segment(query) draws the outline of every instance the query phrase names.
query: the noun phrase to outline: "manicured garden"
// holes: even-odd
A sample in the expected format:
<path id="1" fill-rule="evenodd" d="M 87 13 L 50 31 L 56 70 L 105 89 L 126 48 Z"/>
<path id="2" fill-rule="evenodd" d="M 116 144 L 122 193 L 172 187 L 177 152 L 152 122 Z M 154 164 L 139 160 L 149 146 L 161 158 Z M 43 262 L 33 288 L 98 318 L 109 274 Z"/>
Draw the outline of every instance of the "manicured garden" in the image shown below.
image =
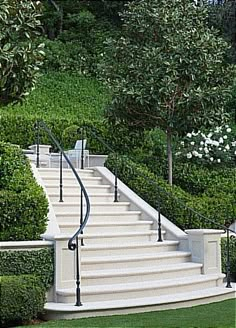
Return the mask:
<path id="1" fill-rule="evenodd" d="M 141 19 L 134 8 L 123 17 L 126 21 L 125 29 L 121 30 L 121 22 L 118 13 L 127 1 L 84 1 L 62 0 L 59 10 L 48 4 L 39 10 L 43 10 L 44 35 L 38 38 L 39 15 L 32 1 L 25 1 L 24 14 L 31 19 L 30 33 L 17 17 L 8 21 L 7 0 L 1 3 L 0 24 L 3 30 L 5 46 L 0 56 L 1 71 L 0 118 L 0 241 L 37 240 L 46 229 L 48 204 L 42 189 L 35 182 L 28 162 L 20 149 L 35 143 L 35 121 L 42 118 L 65 149 L 71 148 L 79 137 L 78 128 L 87 127 L 86 136 L 90 153 L 108 153 L 107 148 L 97 141 L 89 131 L 93 129 L 119 156 L 109 155 L 106 165 L 113 172 L 117 171 L 119 178 L 156 209 L 158 200 L 163 214 L 181 228 L 215 228 L 232 224 L 236 218 L 236 124 L 235 117 L 236 95 L 235 78 L 236 46 L 224 23 L 218 8 L 199 8 L 198 14 L 189 2 L 189 9 L 197 17 L 195 21 L 184 15 L 180 0 L 172 7 L 164 1 L 140 1 Z M 45 292 L 53 284 L 53 251 L 49 249 L 32 252 L 1 252 L 0 288 L 4 297 L 0 312 L 2 323 L 23 322 L 36 317 L 43 308 Z M 43 327 L 235 327 L 235 299 L 193 308 L 151 313 L 42 323 Z M 230 241 L 231 270 L 236 272 L 236 243 Z M 222 239 L 222 270 L 226 271 L 226 241 Z M 40 143 L 45 144 L 51 143 L 47 136 L 41 132 Z M 151 8 L 154 2 L 154 10 L 160 7 L 163 13 L 154 17 Z M 232 42 L 232 55 L 226 42 L 220 36 Z M 23 34 L 18 34 L 14 24 L 21 26 Z M 219 32 L 213 32 L 209 27 L 218 25 Z M 19 10 L 20 2 L 15 2 L 15 11 Z M 27 311 L 20 305 L 27 302 Z M 204 25 L 207 16 L 209 26 Z M 160 26 L 158 36 L 155 30 Z M 202 23 L 195 25 L 199 18 Z M 153 18 L 152 25 L 147 23 Z M 222 10 L 229 10 L 223 5 Z M 60 10 L 65 13 L 61 17 Z"/>

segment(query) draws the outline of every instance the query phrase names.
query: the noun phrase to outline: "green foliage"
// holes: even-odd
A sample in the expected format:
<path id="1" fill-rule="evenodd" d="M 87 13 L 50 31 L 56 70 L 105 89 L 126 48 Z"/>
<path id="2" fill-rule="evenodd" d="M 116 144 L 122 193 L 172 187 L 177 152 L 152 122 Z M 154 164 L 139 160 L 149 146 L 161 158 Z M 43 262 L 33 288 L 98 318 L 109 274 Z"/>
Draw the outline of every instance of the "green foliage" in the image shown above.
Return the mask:
<path id="1" fill-rule="evenodd" d="M 0 321 L 3 326 L 9 327 L 9 324 L 16 323 L 22 323 L 22 321 L 30 320 L 36 317 L 38 313 L 43 312 L 43 310 L 45 299 L 45 289 L 42 284 L 39 278 L 35 276 L 31 275 L 19 276 L 4 276 L 0 277 L 1 302 L 0 313 Z"/>
<path id="2" fill-rule="evenodd" d="M 32 41 L 39 35 L 40 28 L 39 13 L 40 1 L 35 2 L 27 0 L 14 1 L 2 0 L 0 6 L 0 28 L 1 32 L 0 41 L 1 48 L 0 55 L 0 106 L 21 100 L 34 87 L 38 75 L 38 71 L 44 55 L 43 49 L 43 45 Z"/>
<path id="3" fill-rule="evenodd" d="M 215 169 L 202 166 L 191 163 L 176 163 L 174 170 L 175 180 L 175 184 L 178 185 L 186 191 L 194 195 L 200 195 L 205 192 L 213 196 L 214 192 L 222 191 L 234 194 L 235 190 L 235 181 L 234 183 L 235 175 L 235 168 L 223 168 L 225 167 Z"/>
<path id="4" fill-rule="evenodd" d="M 217 32 L 207 27 L 207 11 L 205 6 L 196 7 L 191 0 L 149 0 L 133 1 L 122 15 L 123 23 L 123 36 L 117 39 L 110 39 L 107 43 L 107 49 L 102 74 L 107 85 L 113 90 L 113 106 L 108 114 L 115 119 L 137 127 L 148 128 L 159 126 L 165 131 L 183 133 L 204 126 L 209 126 L 217 122 L 221 124 L 225 117 L 224 106 L 230 95 L 230 89 L 235 75 L 234 68 L 225 62 L 224 56 L 228 46 L 224 40 L 218 37 Z"/>
<path id="5" fill-rule="evenodd" d="M 195 228 L 215 228 L 219 227 L 204 219 L 201 219 L 199 215 L 193 213 L 189 208 L 191 208 L 198 212 L 206 218 L 213 221 L 217 224 L 224 224 L 226 221 L 232 223 L 235 217 L 234 208 L 232 205 L 232 197 L 225 193 L 215 194 L 213 197 L 206 194 L 199 197 L 190 195 L 181 188 L 174 185 L 172 187 L 162 178 L 154 174 L 144 166 L 133 162 L 125 157 L 119 157 L 118 163 L 116 163 L 115 158 L 109 156 L 106 165 L 110 170 L 114 172 L 117 164 L 119 178 L 131 188 L 135 192 L 148 203 L 156 209 L 160 198 L 161 213 L 167 217 L 167 218 L 182 229 Z"/>
<path id="6" fill-rule="evenodd" d="M 53 284 L 54 272 L 54 252 L 53 248 L 47 248 L 43 249 L 34 250 L 26 251 L 28 250 L 14 251 L 0 251 L 0 264 L 1 262 L 0 271 L 0 276 L 8 276 L 25 275 L 27 274 L 32 275 L 36 275 L 40 280 L 44 287 L 47 289 Z"/>
<path id="7" fill-rule="evenodd" d="M 29 162 L 18 147 L 0 141 L 0 210 L 1 214 L 0 229 L 0 240 L 26 240 L 39 239 L 41 234 L 45 231 L 47 222 L 48 203 L 42 188 L 38 186 L 32 174 Z"/>
<path id="8" fill-rule="evenodd" d="M 231 273 L 236 273 L 236 239 L 234 238 L 230 238 L 229 247 L 230 266 L 230 269 Z M 222 238 L 221 241 L 221 250 L 222 266 L 222 270 L 225 274 L 227 270 L 227 265 L 226 267 L 227 261 L 227 238 Z"/>
<path id="9" fill-rule="evenodd" d="M 82 77 L 70 72 L 51 72 L 42 76 L 37 87 L 23 104 L 5 107 L 0 110 L 0 116 L 3 120 L 6 112 L 15 115 L 20 115 L 24 116 L 21 121 L 28 117 L 33 116 L 38 118 L 56 120 L 75 120 L 100 118 L 103 114 L 104 108 L 107 106 L 110 96 L 106 89 L 98 82 L 95 79 Z M 5 128 L 2 125 L 0 130 Z"/>

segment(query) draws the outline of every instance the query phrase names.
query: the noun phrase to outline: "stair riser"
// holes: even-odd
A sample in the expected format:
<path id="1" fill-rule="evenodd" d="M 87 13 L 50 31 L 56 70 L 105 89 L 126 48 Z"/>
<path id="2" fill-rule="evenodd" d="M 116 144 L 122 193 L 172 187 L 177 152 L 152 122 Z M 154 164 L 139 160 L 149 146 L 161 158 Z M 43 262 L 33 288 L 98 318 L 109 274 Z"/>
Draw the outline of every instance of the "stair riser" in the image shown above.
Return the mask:
<path id="1" fill-rule="evenodd" d="M 102 213 L 98 215 L 90 215 L 89 220 L 89 222 L 95 223 L 102 222 L 106 221 L 110 223 L 111 222 L 118 222 L 121 217 L 123 221 L 127 220 L 135 222 L 139 220 L 140 216 L 139 214 L 132 214 L 131 212 L 127 212 L 127 214 L 118 215 L 120 214 L 118 213 L 114 213 L 116 214 L 111 213 L 110 215 L 103 215 Z M 63 216 L 59 215 L 57 216 L 57 220 L 59 224 L 68 222 L 75 223 L 77 224 L 79 215 L 77 213 L 74 215 L 67 214 Z"/>
<path id="2" fill-rule="evenodd" d="M 175 279 L 179 277 L 189 277 L 189 276 L 201 274 L 201 269 L 199 268 L 192 268 L 194 269 L 172 271 L 168 271 L 159 273 L 160 272 L 154 273 L 153 272 L 146 274 L 142 274 L 138 273 L 133 275 L 106 277 L 87 278 L 83 277 L 81 278 L 82 284 L 82 286 L 92 286 L 105 285 L 122 284 L 140 282 L 140 283 L 150 281 L 154 281 L 160 279 L 169 279 L 175 277 Z"/>
<path id="3" fill-rule="evenodd" d="M 98 178 L 94 177 L 91 178 L 81 177 L 81 179 L 85 187 L 91 185 L 101 185 L 102 180 Z M 77 181 L 76 177 L 68 178 L 64 177 L 63 180 L 63 184 L 64 186 L 71 185 L 76 187 L 78 185 L 78 181 Z M 56 178 L 52 177 L 53 178 L 48 177 L 43 179 L 46 184 L 58 184 L 60 183 L 58 178 L 54 177 Z"/>
<path id="4" fill-rule="evenodd" d="M 82 270 L 86 271 L 99 270 L 113 269 L 116 267 L 120 269 L 131 268 L 146 267 L 150 266 L 150 267 L 171 264 L 178 263 L 182 263 L 186 262 L 190 260 L 190 256 L 183 256 L 179 257 L 168 257 L 149 259 L 145 259 L 141 258 L 140 260 L 128 261 L 122 261 L 122 260 L 114 262 L 110 262 L 98 263 L 94 262 L 88 263 L 83 263 L 83 260 L 81 266 Z"/>
<path id="5" fill-rule="evenodd" d="M 151 247 L 145 247 L 137 246 L 133 248 L 127 247 L 116 249 L 105 249 L 100 250 L 100 249 L 87 250 L 83 248 L 82 247 L 81 257 L 86 258 L 100 256 L 116 256 L 122 254 L 130 255 L 143 254 L 154 254 L 167 251 L 176 251 L 176 246 L 174 245 L 164 245 L 166 246 L 159 247 L 155 246 Z"/>
<path id="6" fill-rule="evenodd" d="M 121 212 L 128 211 L 129 207 L 129 205 L 120 205 L 118 206 L 112 203 L 113 204 L 107 204 L 102 206 L 98 205 L 95 205 L 91 204 L 91 216 L 95 211 L 95 213 L 105 211 L 103 212 L 117 213 Z M 55 214 L 61 213 L 59 214 L 66 213 L 80 213 L 80 206 L 76 204 L 71 205 L 67 205 L 63 203 L 54 203 L 53 206 Z"/>
<path id="7" fill-rule="evenodd" d="M 111 192 L 111 188 L 112 187 L 103 185 L 99 186 L 93 186 L 89 185 L 85 187 L 88 194 L 94 194 L 105 193 L 109 193 Z M 78 195 L 80 195 L 80 187 L 78 183 L 74 186 L 67 185 L 63 185 L 63 191 L 66 193 L 74 193 Z M 59 183 L 57 184 L 46 184 L 46 187 L 48 194 L 53 193 L 58 193 L 59 191 Z"/>
<path id="8" fill-rule="evenodd" d="M 59 170 L 56 170 L 46 171 L 45 170 L 41 172 L 41 175 L 43 179 L 52 178 L 58 179 L 59 181 Z M 80 178 L 94 177 L 94 175 L 92 171 L 91 172 L 85 171 L 78 171 L 78 174 Z M 74 177 L 72 170 L 69 171 L 63 170 L 63 177 L 66 178 L 70 178 Z"/>
<path id="9" fill-rule="evenodd" d="M 149 289 L 143 289 L 131 291 L 126 291 L 126 290 L 118 292 L 105 293 L 99 292 L 101 293 L 93 293 L 89 294 L 83 293 L 83 286 L 81 289 L 82 291 L 81 296 L 82 302 L 93 302 L 96 298 L 96 301 L 106 301 L 128 299 L 132 299 L 148 297 L 152 297 L 164 295 L 171 295 L 173 292 L 173 286 L 159 286 L 157 287 L 153 286 Z M 196 282 L 192 281 L 191 283 L 183 285 L 178 285 L 174 287 L 174 292 L 177 293 L 195 291 L 201 289 L 214 287 L 217 285 L 215 280 L 205 282 Z M 75 296 L 73 295 L 58 295 L 58 301 L 68 303 L 74 302 Z"/>
<path id="10" fill-rule="evenodd" d="M 153 241 L 153 242 L 157 240 L 157 238 L 156 234 L 151 234 L 153 235 L 147 234 L 143 235 L 131 236 L 125 236 L 119 235 L 121 236 L 115 236 L 103 238 L 99 238 L 99 236 L 91 238 L 84 238 L 85 242 L 85 245 L 89 245 L 102 244 L 110 245 L 126 243 L 132 243 Z"/>
<path id="11" fill-rule="evenodd" d="M 84 232 L 85 233 L 94 234 L 99 232 L 102 231 L 102 233 L 111 233 L 115 231 L 120 233 L 132 231 L 133 232 L 139 232 L 150 231 L 151 227 L 151 223 L 149 226 L 148 224 L 144 225 L 135 225 L 135 222 L 133 225 L 129 225 L 103 226 L 104 227 L 98 226 L 93 227 L 89 226 L 86 226 Z M 78 225 L 76 225 L 72 227 L 60 227 L 61 234 L 62 233 L 71 233 L 75 232 L 78 228 Z"/>
<path id="12" fill-rule="evenodd" d="M 104 195 L 96 194 L 98 195 L 89 196 L 89 198 L 91 203 L 96 202 L 105 202 L 112 203 L 114 200 L 114 195 Z M 80 204 L 80 194 L 76 194 L 68 195 L 64 193 L 63 196 L 63 200 L 65 204 L 69 202 L 70 203 L 74 202 L 78 204 Z M 59 189 L 57 193 L 58 194 L 50 195 L 49 193 L 49 197 L 51 201 L 51 202 L 55 202 L 59 200 Z"/>

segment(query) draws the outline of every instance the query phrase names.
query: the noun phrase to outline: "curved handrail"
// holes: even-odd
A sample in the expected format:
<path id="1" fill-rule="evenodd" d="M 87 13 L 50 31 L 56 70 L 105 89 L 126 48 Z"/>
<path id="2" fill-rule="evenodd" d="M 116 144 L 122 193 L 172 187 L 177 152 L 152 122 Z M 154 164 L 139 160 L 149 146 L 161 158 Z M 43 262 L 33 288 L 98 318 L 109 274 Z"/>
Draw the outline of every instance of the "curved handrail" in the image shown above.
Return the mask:
<path id="1" fill-rule="evenodd" d="M 75 242 L 77 236 L 78 237 L 79 236 L 85 227 L 88 221 L 90 213 L 90 201 L 86 190 L 78 174 L 73 165 L 66 154 L 65 153 L 59 143 L 50 130 L 43 121 L 38 121 L 38 125 L 42 127 L 48 134 L 53 142 L 61 153 L 70 167 L 76 178 L 81 188 L 81 191 L 84 195 L 86 202 L 86 211 L 83 222 L 82 223 L 79 228 L 69 240 L 68 243 L 68 248 L 71 250 L 75 250 L 77 246 Z"/>

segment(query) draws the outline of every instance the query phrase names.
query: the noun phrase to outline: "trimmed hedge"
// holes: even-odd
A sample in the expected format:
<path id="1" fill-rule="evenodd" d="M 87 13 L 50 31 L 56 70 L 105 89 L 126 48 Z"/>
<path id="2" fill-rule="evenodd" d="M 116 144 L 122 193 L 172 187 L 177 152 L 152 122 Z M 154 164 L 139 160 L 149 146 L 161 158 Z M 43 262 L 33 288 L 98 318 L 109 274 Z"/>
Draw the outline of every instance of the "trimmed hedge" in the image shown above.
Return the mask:
<path id="1" fill-rule="evenodd" d="M 18 251 L 0 251 L 0 276 L 17 275 L 22 275 L 29 274 L 38 276 L 43 286 L 47 289 L 53 284 L 54 272 L 54 252 L 53 248 L 45 248 L 45 249 Z"/>
<path id="2" fill-rule="evenodd" d="M 31 171 L 29 161 L 19 148 L 8 143 L 0 142 L 0 211 L 1 215 L 0 226 L 0 240 L 34 240 L 40 239 L 40 235 L 45 232 L 47 222 L 48 202 L 43 190 L 36 182 Z"/>
<path id="3" fill-rule="evenodd" d="M 230 259 L 230 272 L 234 274 L 236 278 L 236 239 L 234 238 L 230 238 L 230 244 L 229 242 L 230 249 L 229 253 Z M 227 238 L 222 238 L 221 241 L 221 248 L 222 266 L 222 272 L 226 273 L 227 269 L 226 265 L 227 261 Z"/>
<path id="4" fill-rule="evenodd" d="M 31 275 L 22 275 L 20 276 L 4 276 L 0 277 L 1 302 L 0 311 L 0 320 L 1 324 L 7 327 L 9 324 L 16 323 L 32 319 L 37 317 L 38 313 L 42 312 L 44 307 L 45 299 L 45 289 L 38 277 Z"/>
<path id="5" fill-rule="evenodd" d="M 206 195 L 199 197 L 193 196 L 186 192 L 181 188 L 174 185 L 172 187 L 162 178 L 152 173 L 147 167 L 133 162 L 126 157 L 119 157 L 117 164 L 116 163 L 114 156 L 109 156 L 106 165 L 110 170 L 114 172 L 117 165 L 118 177 L 148 203 L 155 208 L 157 208 L 158 201 L 160 198 L 161 210 L 162 214 L 182 229 L 201 228 L 217 228 L 217 226 L 208 221 L 200 219 L 201 218 L 188 209 L 188 206 L 207 218 L 219 224 L 223 224 L 226 222 L 233 222 L 235 217 L 234 208 L 232 205 L 232 199 L 226 194 L 220 194 L 213 197 L 209 197 Z"/>

